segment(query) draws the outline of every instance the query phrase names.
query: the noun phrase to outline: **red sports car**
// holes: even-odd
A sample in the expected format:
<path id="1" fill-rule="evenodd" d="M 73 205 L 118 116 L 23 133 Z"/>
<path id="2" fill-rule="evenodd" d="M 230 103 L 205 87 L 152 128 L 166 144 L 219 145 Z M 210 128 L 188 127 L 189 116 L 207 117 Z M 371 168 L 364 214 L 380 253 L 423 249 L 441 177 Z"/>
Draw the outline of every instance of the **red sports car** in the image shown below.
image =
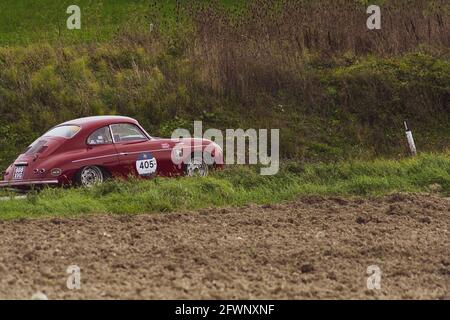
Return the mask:
<path id="1" fill-rule="evenodd" d="M 11 187 L 26 188 L 31 186 L 48 185 L 69 185 L 90 186 L 101 183 L 108 177 L 125 177 L 133 176 L 149 178 L 155 175 L 170 176 L 198 174 L 202 176 L 207 175 L 209 168 L 223 167 L 223 153 L 221 147 L 209 140 L 192 138 L 168 139 L 152 137 L 133 118 L 118 116 L 98 116 L 77 119 L 55 126 L 29 146 L 4 173 L 3 181 L 0 181 L 0 187 Z"/>

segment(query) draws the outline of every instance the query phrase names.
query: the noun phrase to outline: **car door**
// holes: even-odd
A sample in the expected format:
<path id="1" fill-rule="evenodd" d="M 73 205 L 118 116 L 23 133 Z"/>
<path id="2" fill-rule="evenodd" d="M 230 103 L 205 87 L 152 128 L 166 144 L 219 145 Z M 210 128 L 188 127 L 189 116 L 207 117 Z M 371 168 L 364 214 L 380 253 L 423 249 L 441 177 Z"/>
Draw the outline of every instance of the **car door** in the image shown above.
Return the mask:
<path id="1" fill-rule="evenodd" d="M 75 161 L 79 165 L 83 166 L 92 165 L 100 166 L 105 168 L 114 175 L 116 175 L 120 172 L 119 159 L 115 146 L 114 146 L 109 126 L 105 126 L 96 130 L 91 134 L 89 136 L 86 142 L 86 152 L 83 153 L 83 157 Z"/>
<path id="2" fill-rule="evenodd" d="M 131 175 L 146 178 L 159 174 L 164 171 L 165 164 L 165 160 L 159 150 L 158 144 L 155 140 L 151 140 L 137 125 L 129 123 L 119 123 L 110 125 L 111 131 L 113 135 L 114 144 L 118 155 L 121 168 L 121 172 L 123 176 L 127 176 Z"/>

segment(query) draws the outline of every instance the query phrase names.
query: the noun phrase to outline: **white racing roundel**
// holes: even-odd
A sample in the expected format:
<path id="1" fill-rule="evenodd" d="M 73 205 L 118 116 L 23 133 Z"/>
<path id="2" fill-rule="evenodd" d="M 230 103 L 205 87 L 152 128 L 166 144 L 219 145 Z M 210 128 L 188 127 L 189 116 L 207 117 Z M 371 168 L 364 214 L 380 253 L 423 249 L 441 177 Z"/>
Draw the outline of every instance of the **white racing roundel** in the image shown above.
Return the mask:
<path id="1" fill-rule="evenodd" d="M 157 168 L 157 162 L 155 157 L 150 153 L 144 153 L 139 155 L 137 160 L 136 163 L 136 169 L 139 175 L 142 176 L 149 176 L 155 173 Z"/>

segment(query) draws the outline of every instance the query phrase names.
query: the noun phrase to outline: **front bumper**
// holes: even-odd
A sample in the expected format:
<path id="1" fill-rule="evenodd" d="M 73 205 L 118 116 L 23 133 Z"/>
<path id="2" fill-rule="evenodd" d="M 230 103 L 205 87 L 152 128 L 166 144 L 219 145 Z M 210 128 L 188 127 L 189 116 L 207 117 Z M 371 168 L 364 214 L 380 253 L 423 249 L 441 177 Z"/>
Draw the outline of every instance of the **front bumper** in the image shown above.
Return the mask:
<path id="1" fill-rule="evenodd" d="M 56 179 L 35 179 L 33 180 L 16 180 L 4 181 L 0 181 L 0 188 L 5 187 L 13 187 L 11 188 L 18 187 L 26 187 L 24 188 L 36 186 L 51 185 L 56 185 L 60 182 Z"/>

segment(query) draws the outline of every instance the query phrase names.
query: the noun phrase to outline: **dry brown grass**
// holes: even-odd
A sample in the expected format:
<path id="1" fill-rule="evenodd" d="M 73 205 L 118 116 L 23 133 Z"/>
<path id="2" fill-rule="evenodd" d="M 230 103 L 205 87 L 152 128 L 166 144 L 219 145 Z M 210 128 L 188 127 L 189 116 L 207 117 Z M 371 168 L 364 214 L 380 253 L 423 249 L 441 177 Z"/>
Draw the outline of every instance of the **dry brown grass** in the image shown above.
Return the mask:
<path id="1" fill-rule="evenodd" d="M 427 1 L 420 0 L 404 1 L 387 1 L 382 7 L 382 30 L 369 31 L 366 26 L 366 5 L 359 4 L 353 0 L 320 0 L 310 1 L 286 0 L 275 2 L 268 0 L 255 0 L 249 1 L 245 11 L 232 15 L 217 2 L 210 4 L 194 4 L 189 7 L 189 15 L 194 16 L 195 38 L 192 52 L 203 73 L 203 78 L 209 86 L 219 92 L 238 95 L 245 98 L 261 88 L 267 93 L 274 93 L 284 88 L 306 92 L 316 85 L 309 79 L 301 79 L 305 72 L 305 61 L 317 58 L 325 61 L 337 56 L 354 56 L 367 55 L 388 56 L 397 55 L 423 48 L 437 50 L 447 50 L 450 44 L 450 29 L 448 24 L 449 6 L 445 0 Z M 308 100 L 313 100 L 319 97 L 304 97 Z"/>

